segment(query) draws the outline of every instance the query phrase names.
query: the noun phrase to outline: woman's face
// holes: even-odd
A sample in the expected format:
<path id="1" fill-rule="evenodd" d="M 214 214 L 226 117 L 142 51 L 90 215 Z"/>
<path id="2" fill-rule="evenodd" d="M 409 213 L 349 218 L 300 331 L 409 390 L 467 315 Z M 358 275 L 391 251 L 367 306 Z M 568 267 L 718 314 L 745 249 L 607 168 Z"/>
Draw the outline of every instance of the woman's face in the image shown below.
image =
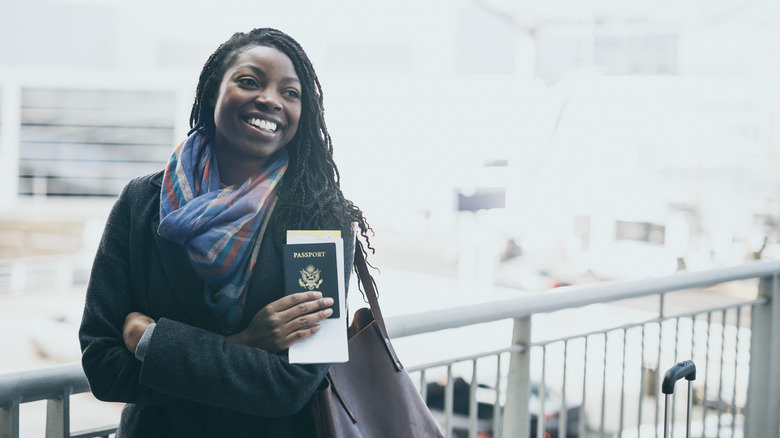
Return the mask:
<path id="1" fill-rule="evenodd" d="M 287 145 L 296 133 L 301 113 L 302 86 L 291 59 L 276 48 L 264 46 L 254 46 L 241 52 L 226 70 L 222 79 L 215 102 L 214 118 L 216 127 L 215 144 L 219 160 L 247 166 L 247 160 L 262 165 L 268 157 Z"/>

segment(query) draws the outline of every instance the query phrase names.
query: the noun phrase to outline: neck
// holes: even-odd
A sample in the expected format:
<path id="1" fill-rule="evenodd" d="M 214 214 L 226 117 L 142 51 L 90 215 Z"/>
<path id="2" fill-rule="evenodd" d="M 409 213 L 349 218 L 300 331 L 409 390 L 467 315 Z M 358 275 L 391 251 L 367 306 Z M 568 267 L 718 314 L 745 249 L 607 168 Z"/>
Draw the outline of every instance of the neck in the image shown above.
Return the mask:
<path id="1" fill-rule="evenodd" d="M 220 182 L 226 185 L 232 185 L 239 186 L 249 179 L 260 174 L 267 160 L 250 159 L 238 160 L 233 157 L 222 157 L 217 151 L 217 158 L 220 178 Z"/>
<path id="2" fill-rule="evenodd" d="M 255 157 L 243 157 L 228 153 L 223 153 L 221 148 L 217 147 L 214 151 L 216 154 L 219 171 L 220 182 L 229 186 L 239 186 L 249 179 L 260 174 L 267 163 L 268 159 L 259 159 Z"/>

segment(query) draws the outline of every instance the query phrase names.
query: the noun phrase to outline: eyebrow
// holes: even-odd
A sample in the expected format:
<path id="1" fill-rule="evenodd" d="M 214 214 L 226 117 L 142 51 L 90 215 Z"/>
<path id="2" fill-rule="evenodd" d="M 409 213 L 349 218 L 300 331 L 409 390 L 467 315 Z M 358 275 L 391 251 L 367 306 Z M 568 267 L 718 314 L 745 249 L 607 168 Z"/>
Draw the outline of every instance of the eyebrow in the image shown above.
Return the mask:
<path id="1" fill-rule="evenodd" d="M 252 70 L 261 75 L 266 76 L 266 74 L 263 70 L 252 64 L 243 64 L 236 67 L 237 70 L 243 68 L 248 68 Z M 282 82 L 295 82 L 301 84 L 300 80 L 298 78 L 286 76 L 282 78 Z"/>

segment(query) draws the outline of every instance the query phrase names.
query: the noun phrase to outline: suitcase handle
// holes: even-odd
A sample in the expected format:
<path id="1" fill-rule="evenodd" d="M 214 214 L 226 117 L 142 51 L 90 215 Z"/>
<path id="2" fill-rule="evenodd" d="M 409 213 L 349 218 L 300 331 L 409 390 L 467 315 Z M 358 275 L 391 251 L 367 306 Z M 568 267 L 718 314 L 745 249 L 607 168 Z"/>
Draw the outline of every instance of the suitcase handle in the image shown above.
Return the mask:
<path id="1" fill-rule="evenodd" d="M 696 377 L 696 367 L 692 360 L 680 361 L 666 372 L 662 385 L 662 391 L 665 395 L 665 409 L 664 432 L 664 437 L 667 438 L 671 436 L 671 421 L 672 407 L 670 402 L 676 381 L 685 378 L 688 382 L 688 396 L 687 409 L 686 432 L 686 437 L 691 437 L 691 419 L 693 396 L 693 382 Z"/>
<path id="2" fill-rule="evenodd" d="M 680 361 L 666 372 L 662 385 L 662 392 L 665 394 L 672 394 L 674 391 L 674 386 L 677 380 L 684 378 L 690 382 L 696 379 L 696 368 L 694 363 L 692 360 Z"/>

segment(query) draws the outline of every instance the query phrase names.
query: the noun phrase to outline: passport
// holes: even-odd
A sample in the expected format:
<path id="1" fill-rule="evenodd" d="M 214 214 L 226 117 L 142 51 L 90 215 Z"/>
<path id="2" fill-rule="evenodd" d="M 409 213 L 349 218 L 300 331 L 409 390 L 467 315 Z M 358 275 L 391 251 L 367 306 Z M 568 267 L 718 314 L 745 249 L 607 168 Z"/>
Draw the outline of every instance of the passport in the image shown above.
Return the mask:
<path id="1" fill-rule="evenodd" d="M 285 293 L 289 295 L 294 293 L 312 291 L 320 291 L 324 297 L 329 297 L 333 299 L 332 314 L 329 318 L 339 318 L 341 305 L 339 299 L 338 267 L 337 260 L 337 248 L 335 242 L 323 242 L 319 243 L 307 243 L 285 244 L 283 248 L 283 258 Z"/>

